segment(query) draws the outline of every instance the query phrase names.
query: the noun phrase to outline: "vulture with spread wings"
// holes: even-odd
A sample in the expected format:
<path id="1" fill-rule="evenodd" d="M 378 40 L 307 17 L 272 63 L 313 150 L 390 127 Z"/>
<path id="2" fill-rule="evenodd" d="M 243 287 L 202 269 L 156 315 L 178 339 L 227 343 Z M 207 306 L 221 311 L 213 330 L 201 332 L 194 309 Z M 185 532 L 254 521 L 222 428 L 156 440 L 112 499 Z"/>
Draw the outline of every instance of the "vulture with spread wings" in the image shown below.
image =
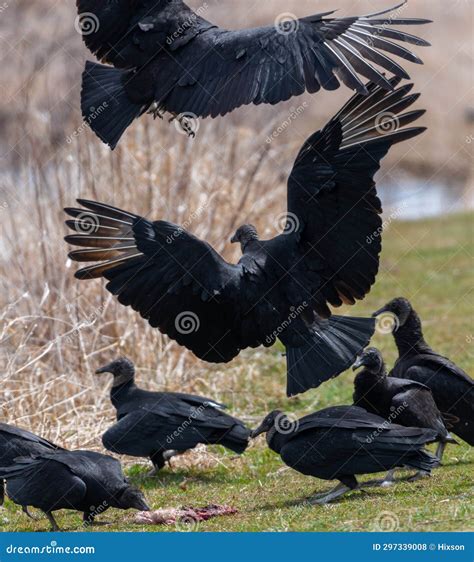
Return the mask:
<path id="1" fill-rule="evenodd" d="M 160 220 L 155 222 L 102 203 L 80 200 L 81 208 L 65 209 L 72 218 L 66 224 L 76 232 L 65 239 L 68 243 L 82 248 L 70 253 L 70 259 L 79 262 L 97 262 L 78 271 L 76 277 L 82 280 L 104 277 L 108 280 L 107 288 L 123 305 L 130 306 L 151 324 L 205 361 L 221 363 L 230 361 L 246 348 L 272 345 L 278 339 L 286 346 L 288 367 L 287 395 L 295 395 L 316 386 L 349 368 L 370 339 L 374 330 L 374 319 L 333 316 L 329 308 L 362 300 L 374 283 L 379 266 L 381 218 L 381 206 L 373 179 L 382 159 L 393 144 L 413 138 L 425 128 L 408 126 L 423 114 L 421 110 L 404 112 L 419 96 L 411 93 L 412 83 L 397 88 L 399 79 L 392 78 L 393 91 L 388 91 L 373 83 L 367 84 L 368 96 L 356 94 L 327 125 L 308 139 L 299 153 L 288 181 L 288 221 L 286 231 L 270 240 L 260 240 L 253 225 L 244 225 L 237 230 L 231 241 L 240 243 L 243 255 L 237 264 L 228 263 L 208 244 L 176 225 Z"/>
<path id="2" fill-rule="evenodd" d="M 107 65 L 87 62 L 83 77 L 81 108 L 84 118 L 99 137 L 112 148 L 116 146 L 124 132 L 136 118 L 149 111 L 161 117 L 166 112 L 178 117 L 186 128 L 185 116 L 216 117 L 248 104 L 275 104 L 304 93 L 338 89 L 340 82 L 359 93 L 367 94 L 363 79 L 368 79 L 388 90 L 390 86 L 384 71 L 402 78 L 410 78 L 405 70 L 388 55 L 392 55 L 414 63 L 423 62 L 399 42 L 422 46 L 430 45 L 426 41 L 392 27 L 425 24 L 430 20 L 398 17 L 403 3 L 391 9 L 364 16 L 335 18 L 329 17 L 333 11 L 297 19 L 277 18 L 273 26 L 229 31 L 218 27 L 203 18 L 201 10 L 194 12 L 181 0 L 77 0 L 79 19 L 85 44 L 98 59 Z"/>

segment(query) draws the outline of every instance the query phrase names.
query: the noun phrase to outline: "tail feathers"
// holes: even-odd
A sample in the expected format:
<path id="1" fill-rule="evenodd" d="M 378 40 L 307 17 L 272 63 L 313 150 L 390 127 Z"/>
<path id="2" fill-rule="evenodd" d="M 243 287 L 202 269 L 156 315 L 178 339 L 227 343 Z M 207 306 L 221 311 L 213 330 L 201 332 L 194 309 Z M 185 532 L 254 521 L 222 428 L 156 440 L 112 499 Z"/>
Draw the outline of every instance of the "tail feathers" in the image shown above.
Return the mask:
<path id="1" fill-rule="evenodd" d="M 130 72 L 88 61 L 82 76 L 81 108 L 84 119 L 100 139 L 114 149 L 125 131 L 137 117 L 139 117 L 148 107 L 131 102 L 126 92 L 124 85 Z"/>
<path id="2" fill-rule="evenodd" d="M 411 452 L 403 461 L 405 466 L 412 468 L 418 469 L 427 472 L 431 472 L 431 470 L 438 467 L 440 463 L 439 459 L 430 453 L 421 449 L 419 449 Z"/>
<path id="3" fill-rule="evenodd" d="M 220 442 L 221 445 L 229 449 L 238 454 L 244 453 L 247 448 L 249 443 L 250 433 L 251 433 L 249 429 L 242 425 L 235 425 L 230 432 L 226 434 L 224 438 Z"/>
<path id="4" fill-rule="evenodd" d="M 287 347 L 287 395 L 292 396 L 317 387 L 324 382 L 337 376 L 351 366 L 360 352 L 367 346 L 375 330 L 375 324 L 372 318 L 360 318 L 333 316 L 328 320 L 313 325 L 311 338 L 306 345 L 297 348 Z"/>

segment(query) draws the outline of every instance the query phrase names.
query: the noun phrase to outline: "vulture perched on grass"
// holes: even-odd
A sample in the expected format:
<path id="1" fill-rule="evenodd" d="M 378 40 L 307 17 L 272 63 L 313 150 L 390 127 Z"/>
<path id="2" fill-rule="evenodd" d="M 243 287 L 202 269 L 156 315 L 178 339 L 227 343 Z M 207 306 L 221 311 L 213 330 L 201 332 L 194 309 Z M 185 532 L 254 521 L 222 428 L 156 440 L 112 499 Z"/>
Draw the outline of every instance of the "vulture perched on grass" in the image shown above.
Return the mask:
<path id="1" fill-rule="evenodd" d="M 28 431 L 9 424 L 0 423 L 0 466 L 8 467 L 14 464 L 17 457 L 26 457 L 46 452 L 50 453 L 54 451 L 64 451 L 64 449 L 45 439 Z M 3 505 L 4 499 L 4 483 L 2 480 L 0 490 L 0 505 Z M 27 504 L 22 504 L 23 511 L 31 518 Z"/>
<path id="2" fill-rule="evenodd" d="M 470 445 L 474 447 L 474 381 L 469 375 L 447 358 L 434 351 L 424 339 L 421 320 L 409 301 L 404 298 L 395 298 L 373 314 L 375 318 L 385 314 L 391 314 L 395 320 L 393 324 L 393 334 L 399 353 L 399 357 L 390 373 L 392 377 L 412 380 L 421 383 L 429 388 L 439 409 L 445 418 L 451 432 L 465 441 Z"/>
<path id="3" fill-rule="evenodd" d="M 353 366 L 353 371 L 363 367 L 354 380 L 354 392 L 353 396 L 354 404 L 363 408 L 372 413 L 383 417 L 391 422 L 408 427 L 421 427 L 436 430 L 439 443 L 437 457 L 440 462 L 447 442 L 456 443 L 449 434 L 442 416 L 428 387 L 416 381 L 399 379 L 394 377 L 388 377 L 384 361 L 380 351 L 374 348 L 368 348 L 362 353 Z M 417 474 L 412 480 L 422 476 L 422 474 Z"/>
<path id="4" fill-rule="evenodd" d="M 352 365 L 357 355 L 367 346 L 375 327 L 375 319 L 332 316 L 329 306 L 353 305 L 370 291 L 378 272 L 381 243 L 379 233 L 382 226 L 380 201 L 377 196 L 374 178 L 381 161 L 393 144 L 413 138 L 426 129 L 408 126 L 422 115 L 423 111 L 405 111 L 419 96 L 411 93 L 412 83 L 397 88 L 399 78 L 389 81 L 394 90 L 388 91 L 373 83 L 367 85 L 369 96 L 355 95 L 325 127 L 307 140 L 299 153 L 288 181 L 288 218 L 285 231 L 271 240 L 261 240 L 253 225 L 240 226 L 231 241 L 240 243 L 242 256 L 238 264 L 228 263 L 207 243 L 177 225 L 161 220 L 153 221 L 104 203 L 79 200 L 81 207 L 65 209 L 72 218 L 67 224 L 75 233 L 65 238 L 68 243 L 81 248 L 68 254 L 73 261 L 94 263 L 76 272 L 77 279 L 86 280 L 103 277 L 108 280 L 107 288 L 123 305 L 131 307 L 151 324 L 205 361 L 215 363 L 229 362 L 244 349 L 273 345 L 278 338 L 286 348 L 288 377 L 287 392 L 289 396 L 304 392 L 341 373 Z"/>
<path id="5" fill-rule="evenodd" d="M 419 428 L 409 428 L 389 423 L 384 419 L 355 406 L 338 406 L 328 408 L 293 421 L 280 411 L 275 411 L 268 414 L 259 427 L 251 433 L 253 438 L 265 432 L 268 446 L 281 457 L 285 464 L 302 474 L 326 480 L 339 480 L 340 484 L 330 492 L 313 496 L 306 501 L 315 504 L 325 504 L 335 500 L 350 491 L 381 483 L 377 481 L 359 484 L 355 475 L 369 474 L 404 466 L 415 468 L 428 472 L 439 464 L 435 457 L 423 450 L 424 445 L 433 441 L 437 435 L 435 430 Z"/>
<path id="6" fill-rule="evenodd" d="M 215 117 L 226 114 L 241 106 L 251 104 L 275 104 L 307 92 L 314 93 L 321 89 L 336 90 L 342 83 L 359 93 L 368 94 L 363 80 L 367 79 L 388 90 L 391 86 L 383 71 L 401 78 L 409 78 L 408 74 L 391 56 L 415 63 L 423 62 L 400 42 L 423 47 L 429 45 L 426 41 L 392 26 L 411 26 L 429 23 L 429 20 L 399 17 L 404 2 L 390 9 L 364 16 L 333 18 L 333 11 L 300 18 L 277 18 L 273 25 L 251 29 L 233 30 L 222 29 L 203 18 L 201 10 L 194 12 L 181 0 L 78 0 L 78 20 L 86 47 L 105 65 L 88 61 L 83 74 L 81 105 L 84 118 L 101 140 L 113 149 L 132 122 L 147 111 L 161 117 L 167 112 L 178 118 L 187 132 L 193 134 L 185 117 Z"/>
<path id="7" fill-rule="evenodd" d="M 107 430 L 102 439 L 105 448 L 115 453 L 139 457 L 149 457 L 154 467 L 153 475 L 163 467 L 166 461 L 175 456 L 195 447 L 199 444 L 219 444 L 238 454 L 243 453 L 247 447 L 250 432 L 241 421 L 225 413 L 225 406 L 208 398 L 180 393 L 166 392 L 150 392 L 137 387 L 135 383 L 135 369 L 133 363 L 125 358 L 120 358 L 97 370 L 96 374 L 109 373 L 113 374 L 113 385 L 111 391 L 111 400 L 117 412 L 117 423 Z"/>
<path id="8" fill-rule="evenodd" d="M 11 500 L 18 505 L 30 505 L 43 511 L 51 524 L 51 531 L 59 531 L 58 527 L 52 512 L 62 509 L 82 511 L 84 524 L 92 524 L 96 516 L 102 513 L 111 507 L 125 510 L 133 508 L 143 512 L 149 510 L 142 492 L 130 485 L 124 475 L 119 461 L 109 456 L 89 451 L 73 451 L 43 452 L 30 457 L 18 457 L 11 466 L 5 467 L 0 465 L 0 478 L 7 479 L 7 492 Z"/>

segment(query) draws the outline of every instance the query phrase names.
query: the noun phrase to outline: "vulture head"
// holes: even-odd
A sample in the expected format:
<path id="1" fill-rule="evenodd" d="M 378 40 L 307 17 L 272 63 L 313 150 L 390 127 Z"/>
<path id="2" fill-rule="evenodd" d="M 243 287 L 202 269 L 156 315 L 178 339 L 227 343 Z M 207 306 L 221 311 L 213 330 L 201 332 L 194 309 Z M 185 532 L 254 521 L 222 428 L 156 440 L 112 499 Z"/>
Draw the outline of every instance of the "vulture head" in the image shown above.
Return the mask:
<path id="1" fill-rule="evenodd" d="M 393 332 L 406 323 L 411 314 L 413 310 L 410 302 L 406 298 L 400 297 L 392 300 L 380 309 L 375 312 L 372 316 L 376 317 L 380 316 L 384 314 L 393 314 L 396 320 Z"/>
<path id="2" fill-rule="evenodd" d="M 133 363 L 127 357 L 121 357 L 108 364 L 96 370 L 96 374 L 109 373 L 113 375 L 114 379 L 113 386 L 118 386 L 134 380 L 135 372 L 135 368 Z"/>
<path id="3" fill-rule="evenodd" d="M 353 366 L 353 371 L 363 367 L 369 372 L 373 374 L 380 375 L 385 375 L 385 368 L 383 358 L 379 350 L 375 348 L 368 348 L 358 357 Z"/>
<path id="4" fill-rule="evenodd" d="M 258 240 L 258 235 L 257 230 L 254 226 L 250 224 L 246 224 L 238 228 L 237 230 L 231 239 L 231 243 L 240 243 L 242 251 L 243 253 L 245 248 L 250 241 L 254 240 Z"/>

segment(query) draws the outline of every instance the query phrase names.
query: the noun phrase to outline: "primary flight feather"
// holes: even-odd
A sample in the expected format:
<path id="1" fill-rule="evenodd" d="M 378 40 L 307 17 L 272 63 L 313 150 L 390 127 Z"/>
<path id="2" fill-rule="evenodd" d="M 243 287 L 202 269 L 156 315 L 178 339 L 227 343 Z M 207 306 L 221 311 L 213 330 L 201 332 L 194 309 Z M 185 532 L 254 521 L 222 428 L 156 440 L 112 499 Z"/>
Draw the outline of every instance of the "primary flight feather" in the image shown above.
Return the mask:
<path id="1" fill-rule="evenodd" d="M 84 118 L 99 137 L 113 149 L 125 131 L 137 117 L 148 111 L 160 116 L 167 112 L 180 117 L 191 114 L 197 117 L 218 117 L 246 104 L 275 104 L 306 92 L 314 93 L 322 89 L 336 90 L 341 82 L 358 93 L 367 94 L 363 79 L 369 79 L 385 89 L 391 89 L 383 71 L 402 78 L 410 78 L 405 70 L 388 55 L 393 55 L 414 63 L 422 62 L 416 55 L 395 41 L 421 46 L 429 45 L 426 41 L 392 27 L 425 24 L 428 20 L 397 17 L 405 2 L 391 9 L 364 16 L 332 18 L 328 12 L 263 27 L 230 31 L 217 27 L 192 10 L 181 0 L 77 0 L 79 21 L 83 22 L 83 38 L 88 48 L 103 64 L 87 62 L 83 77 L 81 106 Z"/>

